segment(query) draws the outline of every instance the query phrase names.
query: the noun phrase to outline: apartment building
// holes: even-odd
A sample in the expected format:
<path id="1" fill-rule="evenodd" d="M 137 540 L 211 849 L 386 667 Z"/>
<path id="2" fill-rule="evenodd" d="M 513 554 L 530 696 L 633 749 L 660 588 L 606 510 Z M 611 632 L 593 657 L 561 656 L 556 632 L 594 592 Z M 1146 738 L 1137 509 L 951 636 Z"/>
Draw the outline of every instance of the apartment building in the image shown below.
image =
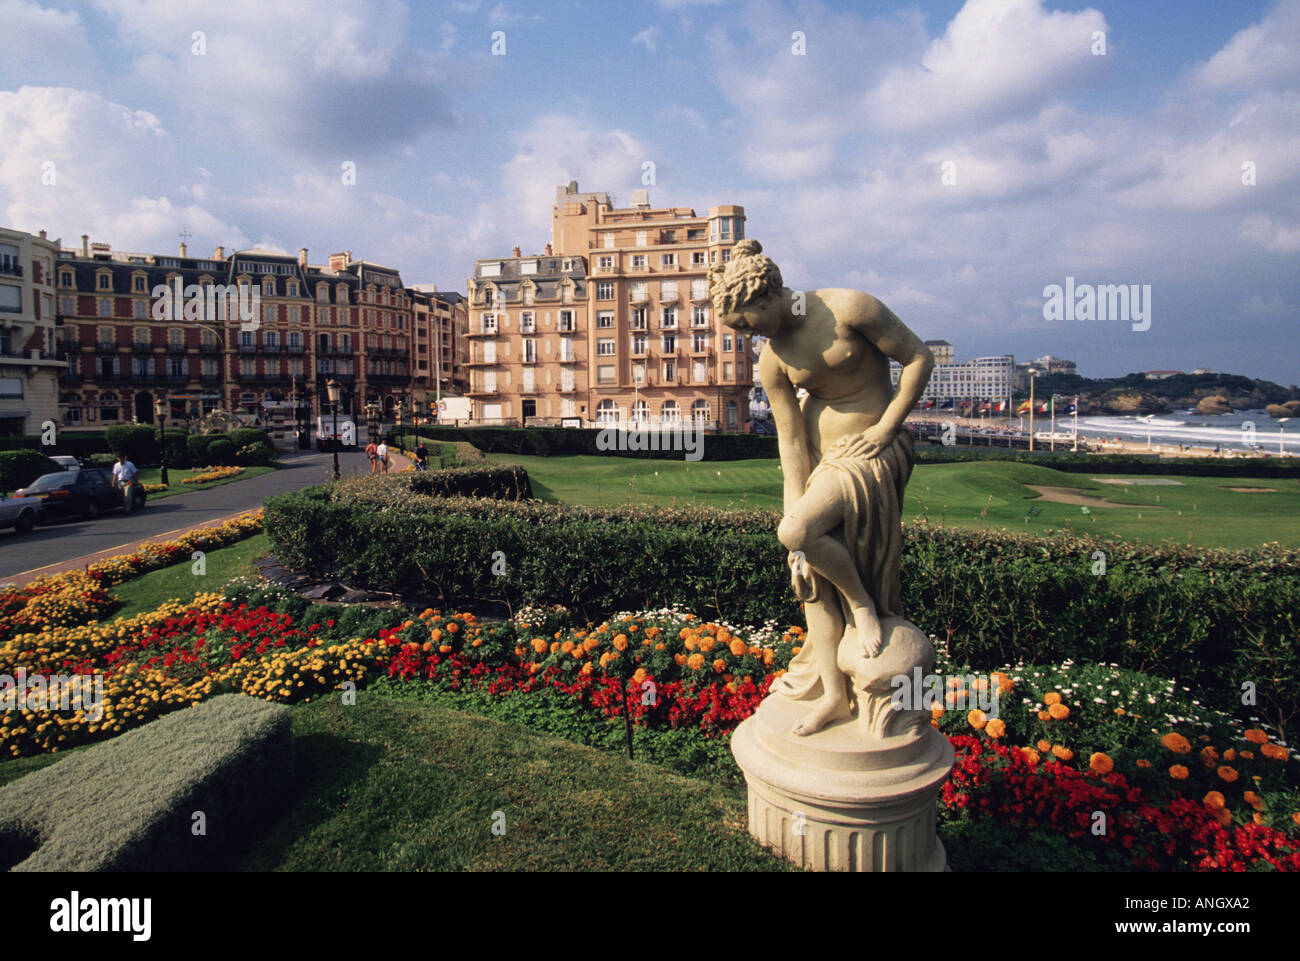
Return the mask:
<path id="1" fill-rule="evenodd" d="M 552 215 L 552 241 L 541 255 L 479 259 L 469 281 L 471 394 L 476 418 L 488 422 L 668 426 L 695 423 L 707 429 L 747 430 L 754 363 L 749 338 L 721 326 L 713 316 L 707 280 L 708 265 L 728 260 L 733 244 L 744 237 L 745 209 L 734 205 L 712 206 L 705 217 L 686 207 L 651 207 L 646 191 L 636 191 L 630 207 L 615 208 L 607 192 L 583 193 L 574 182 L 558 188 Z"/>
<path id="2" fill-rule="evenodd" d="M 58 242 L 47 239 L 44 230 L 37 235 L 0 227 L 0 436 L 38 435 L 46 422 L 58 422 L 58 378 L 62 364 L 57 357 L 55 296 L 53 266 L 58 254 Z"/>
<path id="3" fill-rule="evenodd" d="M 56 258 L 58 348 L 63 360 L 58 404 L 64 424 L 154 423 L 154 403 L 162 398 L 171 420 L 222 408 L 261 416 L 269 406 L 297 405 L 307 413 L 326 409 L 325 384 L 331 377 L 344 385 L 343 413 L 356 415 L 371 401 L 389 411 L 412 390 L 413 298 L 395 269 L 352 257 L 351 252 L 332 254 L 325 265 L 310 265 L 306 247 L 296 256 L 256 249 L 228 253 L 219 246 L 210 257 L 192 257 L 183 243 L 177 256 L 118 252 L 83 235 L 81 249 L 61 249 Z M 255 288 L 259 301 L 256 318 L 244 319 L 233 309 L 219 316 L 187 311 L 156 318 L 154 293 L 160 286 L 205 294 L 216 286 L 237 289 L 248 304 Z"/>
<path id="4" fill-rule="evenodd" d="M 407 289 L 412 296 L 413 319 L 413 339 L 412 374 L 413 388 L 417 394 L 422 392 L 435 400 L 445 395 L 463 395 L 469 390 L 468 367 L 468 314 L 466 298 L 458 292 L 438 290 L 437 285 L 416 285 Z"/>
<path id="5" fill-rule="evenodd" d="M 1015 361 L 1012 355 L 979 357 L 960 362 L 954 360 L 951 346 L 945 340 L 938 345 L 946 345 L 948 350 L 936 356 L 936 362 L 921 400 L 942 403 L 948 401 L 997 401 L 1011 398 L 1015 380 Z M 901 373 L 901 365 L 896 361 L 890 360 L 891 379 L 896 389 Z M 933 353 L 935 349 L 934 341 L 925 341 Z M 939 355 L 948 358 L 945 362 L 938 361 Z"/>

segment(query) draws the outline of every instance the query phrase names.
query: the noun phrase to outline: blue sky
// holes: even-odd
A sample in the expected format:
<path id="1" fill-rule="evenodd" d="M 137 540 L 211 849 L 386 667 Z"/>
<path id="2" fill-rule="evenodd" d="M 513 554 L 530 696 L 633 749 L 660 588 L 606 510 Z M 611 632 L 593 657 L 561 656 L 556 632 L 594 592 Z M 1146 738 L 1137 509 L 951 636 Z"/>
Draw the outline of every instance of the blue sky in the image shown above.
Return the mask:
<path id="1" fill-rule="evenodd" d="M 401 268 L 405 280 L 462 290 L 474 258 L 545 245 L 555 187 L 572 179 L 626 203 L 648 160 L 656 165 L 651 201 L 675 205 L 744 204 L 750 227 L 795 287 L 850 286 L 875 292 L 921 335 L 952 340 L 960 357 L 1009 352 L 1024 360 L 1049 352 L 1077 360 L 1083 373 L 1101 377 L 1139 369 L 1207 367 L 1298 383 L 1300 290 L 1300 0 L 1056 3 L 1046 0 L 838 3 L 767 0 L 664 0 L 637 4 L 260 0 L 94 0 L 88 3 L 0 0 L 8 41 L 0 82 L 0 223 L 76 241 L 83 232 L 125 250 L 169 251 L 188 230 L 191 249 L 307 246 L 315 263 L 338 249 Z M 1122 321 L 1044 321 L 1042 288 L 1070 276 L 1082 283 L 1152 285 L 1152 327 L 1141 332 Z M 356 164 L 356 185 L 341 183 L 342 163 Z M 492 55 L 493 31 L 505 33 L 505 56 Z M 1244 162 L 1255 164 L 1255 184 L 1241 183 Z M 804 54 L 791 49 L 794 31 L 804 34 Z M 1105 33 L 1105 55 L 1094 53 L 1096 31 Z"/>

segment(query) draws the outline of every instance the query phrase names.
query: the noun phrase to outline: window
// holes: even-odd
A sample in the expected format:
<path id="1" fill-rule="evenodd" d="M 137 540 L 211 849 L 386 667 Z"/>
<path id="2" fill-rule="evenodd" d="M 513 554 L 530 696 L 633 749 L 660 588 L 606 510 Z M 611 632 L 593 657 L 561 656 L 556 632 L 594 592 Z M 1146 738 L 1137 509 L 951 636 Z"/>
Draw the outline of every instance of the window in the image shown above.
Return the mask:
<path id="1" fill-rule="evenodd" d="M 596 352 L 598 356 L 611 356 L 615 354 L 615 343 L 614 339 L 609 339 L 603 338 L 597 340 L 597 350 Z"/>
<path id="2" fill-rule="evenodd" d="M 522 373 L 522 392 L 529 393 L 535 392 L 535 369 L 531 367 L 525 367 Z"/>
<path id="3" fill-rule="evenodd" d="M 501 272 L 501 266 L 500 262 L 480 264 L 480 276 L 485 277 L 493 277 L 500 276 Z"/>
<path id="4" fill-rule="evenodd" d="M 736 401 L 728 401 L 726 405 L 726 426 L 729 428 L 735 428 L 738 424 L 738 413 Z"/>
<path id="5" fill-rule="evenodd" d="M 630 289 L 630 299 L 633 303 L 648 301 L 648 283 L 643 281 L 636 281 L 631 284 Z"/>
<path id="6" fill-rule="evenodd" d="M 660 417 L 661 421 L 671 423 L 680 423 L 680 410 L 676 401 L 671 400 L 667 400 L 662 403 Z M 668 378 L 672 376 L 668 371 L 672 364 L 665 364 L 665 377 Z"/>
<path id="7" fill-rule="evenodd" d="M 636 254 L 631 256 L 631 269 L 636 270 L 643 270 L 647 268 L 647 256 L 643 254 Z"/>
<path id="8" fill-rule="evenodd" d="M 560 343 L 560 360 L 563 362 L 570 362 L 575 360 L 574 342 L 572 338 L 561 338 Z"/>
<path id="9" fill-rule="evenodd" d="M 724 263 L 729 262 L 731 253 L 731 251 L 728 247 L 728 249 L 723 249 L 721 253 L 721 261 Z"/>
<path id="10" fill-rule="evenodd" d="M 646 379 L 646 365 L 641 363 L 637 363 L 632 365 L 632 378 L 635 384 L 644 384 Z"/>
<path id="11" fill-rule="evenodd" d="M 133 283 L 132 288 L 134 292 L 143 292 L 145 289 L 145 277 L 140 275 L 135 275 L 132 279 Z"/>
<path id="12" fill-rule="evenodd" d="M 711 414 L 709 402 L 703 399 L 699 399 L 693 403 L 691 411 L 691 420 L 697 424 L 704 424 L 711 420 Z"/>
<path id="13" fill-rule="evenodd" d="M 696 251 L 692 253 L 692 265 L 706 265 L 706 253 L 703 251 Z"/>
<path id="14" fill-rule="evenodd" d="M 275 282 L 273 278 L 265 278 L 262 283 L 262 294 L 265 296 L 275 296 Z"/>
<path id="15" fill-rule="evenodd" d="M 677 347 L 677 340 L 676 335 L 666 334 L 661 337 L 662 353 L 672 353 L 676 351 Z"/>
<path id="16" fill-rule="evenodd" d="M 708 281 L 705 279 L 695 279 L 691 281 L 691 300 L 704 301 L 710 299 L 708 287 Z"/>
<path id="17" fill-rule="evenodd" d="M 663 307 L 661 310 L 661 328 L 677 328 L 677 312 L 676 308 L 670 307 Z"/>
<path id="18" fill-rule="evenodd" d="M 601 311 L 597 313 L 597 322 L 596 326 L 603 329 L 614 328 L 614 312 L 610 311 Z"/>
<path id="19" fill-rule="evenodd" d="M 498 330 L 496 314 L 491 313 L 486 313 L 482 315 L 482 332 L 495 334 Z"/>
<path id="20" fill-rule="evenodd" d="M 648 423 L 649 419 L 649 405 L 647 401 L 643 400 L 636 401 L 631 409 L 631 421 L 634 423 Z"/>
<path id="21" fill-rule="evenodd" d="M 328 302 L 329 297 L 328 294 L 328 287 L 324 284 L 318 284 L 317 289 L 317 294 L 316 298 L 318 302 Z"/>
<path id="22" fill-rule="evenodd" d="M 691 312 L 691 327 L 707 327 L 709 324 L 709 312 L 708 307 L 700 305 L 693 305 Z"/>
<path id="23" fill-rule="evenodd" d="M 602 241 L 604 249 L 613 249 L 615 246 L 615 235 L 612 233 L 604 233 L 602 237 Z M 565 270 L 570 269 L 566 265 Z"/>
<path id="24" fill-rule="evenodd" d="M 109 274 L 105 273 L 100 273 L 97 278 L 97 288 L 101 290 L 111 290 L 111 278 Z"/>
<path id="25" fill-rule="evenodd" d="M 733 379 L 734 375 L 733 371 L 734 367 L 733 363 L 729 361 L 725 361 L 722 366 L 723 373 L 722 375 L 724 380 L 729 381 Z"/>
<path id="26" fill-rule="evenodd" d="M 647 245 L 648 235 L 646 230 L 636 231 L 636 246 L 643 247 Z"/>
<path id="27" fill-rule="evenodd" d="M 572 332 L 574 329 L 574 312 L 571 310 L 561 310 L 559 313 L 558 329 L 563 332 Z"/>
<path id="28" fill-rule="evenodd" d="M 647 350 L 647 336 L 644 334 L 634 334 L 631 339 L 631 353 L 635 355 L 644 355 Z"/>
<path id="29" fill-rule="evenodd" d="M 528 260 L 526 261 L 521 261 L 519 265 L 519 271 L 521 275 L 529 275 L 536 274 L 538 270 L 538 260 Z"/>
<path id="30" fill-rule="evenodd" d="M 72 287 L 74 283 L 72 272 L 65 271 L 60 273 L 60 286 Z"/>
<path id="31" fill-rule="evenodd" d="M 611 384 L 615 383 L 615 367 L 611 365 L 602 365 L 597 367 L 597 384 Z M 603 404 L 613 404 L 612 399 L 600 402 Z"/>
<path id="32" fill-rule="evenodd" d="M 537 341 L 532 338 L 526 338 L 522 341 L 523 351 L 523 359 L 525 363 L 535 363 L 537 360 Z M 531 370 L 527 372 L 531 375 Z"/>
<path id="33" fill-rule="evenodd" d="M 630 319 L 630 326 L 632 330 L 640 329 L 644 330 L 647 325 L 647 309 L 643 307 L 638 307 L 631 310 Z"/>
<path id="34" fill-rule="evenodd" d="M 675 253 L 665 253 L 661 255 L 661 266 L 674 266 L 677 262 Z"/>
<path id="35" fill-rule="evenodd" d="M 286 296 L 291 297 L 295 297 L 299 296 L 298 291 L 298 283 L 295 281 L 286 281 Z"/>
<path id="36" fill-rule="evenodd" d="M 722 337 L 722 350 L 725 352 L 731 352 L 733 349 L 733 336 L 729 333 L 724 333 Z"/>
<path id="37" fill-rule="evenodd" d="M 743 353 L 745 349 L 745 335 L 739 333 L 736 337 L 736 351 L 739 353 Z"/>
<path id="38" fill-rule="evenodd" d="M 60 312 L 66 315 L 74 315 L 77 313 L 76 304 L 76 298 L 69 296 L 59 298 Z"/>
<path id="39" fill-rule="evenodd" d="M 678 296 L 677 281 L 663 281 L 660 286 L 661 289 L 660 296 L 661 301 L 670 302 L 676 300 Z"/>
<path id="40" fill-rule="evenodd" d="M 611 256 L 599 256 L 597 259 L 597 266 L 599 270 L 612 270 L 614 265 L 614 258 Z"/>
<path id="41" fill-rule="evenodd" d="M 694 383 L 704 383 L 707 379 L 707 371 L 706 362 L 702 360 L 696 360 L 692 362 L 691 376 Z"/>
<path id="42" fill-rule="evenodd" d="M 102 297 L 97 299 L 97 314 L 101 317 L 113 317 L 112 303 L 111 299 Z"/>
<path id="43" fill-rule="evenodd" d="M 188 375 L 185 358 L 181 356 L 172 356 L 168 358 L 168 373 L 169 377 L 176 378 L 184 377 Z"/>
<path id="44" fill-rule="evenodd" d="M 486 363 L 496 363 L 496 341 L 489 341 L 484 344 L 483 361 Z"/>
<path id="45" fill-rule="evenodd" d="M 705 333 L 692 333 L 692 351 L 696 353 L 701 353 L 707 351 L 710 337 Z"/>
<path id="46" fill-rule="evenodd" d="M 614 285 L 612 281 L 599 281 L 596 286 L 596 300 L 609 300 L 613 299 L 614 293 Z"/>
<path id="47" fill-rule="evenodd" d="M 274 331 L 266 331 L 263 336 L 264 345 L 269 349 L 278 349 L 279 345 L 279 334 Z"/>
<path id="48" fill-rule="evenodd" d="M 526 311 L 521 314 L 520 327 L 521 333 L 531 333 L 535 331 L 535 316 L 533 312 Z"/>

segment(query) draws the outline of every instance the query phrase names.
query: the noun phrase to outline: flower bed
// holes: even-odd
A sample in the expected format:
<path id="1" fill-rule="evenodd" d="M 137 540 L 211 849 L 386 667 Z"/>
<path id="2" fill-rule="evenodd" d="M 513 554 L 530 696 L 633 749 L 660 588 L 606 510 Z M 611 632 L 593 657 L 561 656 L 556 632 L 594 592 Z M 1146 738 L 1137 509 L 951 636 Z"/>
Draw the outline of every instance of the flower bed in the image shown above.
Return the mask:
<path id="1" fill-rule="evenodd" d="M 182 479 L 182 484 L 193 485 L 202 484 L 237 476 L 244 472 L 244 468 L 237 466 L 225 466 L 223 467 L 208 467 L 201 472 Z"/>
<path id="2" fill-rule="evenodd" d="M 467 697 L 531 701 L 538 711 L 560 700 L 609 719 L 625 716 L 645 731 L 720 744 L 756 707 L 802 645 L 803 631 L 769 624 L 750 631 L 675 610 L 620 614 L 599 625 L 575 626 L 564 609 L 525 609 L 510 622 L 485 624 L 470 614 L 444 614 L 430 609 L 413 616 L 387 610 L 311 608 L 301 598 L 273 590 L 239 587 L 224 599 L 211 594 L 118 623 L 50 626 L 0 646 L 0 670 L 104 674 L 108 704 L 102 719 L 92 723 L 83 712 L 8 712 L 0 731 L 0 753 L 13 756 L 60 749 L 114 735 L 176 708 L 234 691 L 284 703 L 311 700 L 386 674 L 386 684 L 427 686 Z M 1089 851 L 1098 864 L 1119 868 L 1219 870 L 1300 869 L 1300 796 L 1288 747 L 1266 729 L 1205 708 L 1167 681 L 1105 665 L 1065 664 L 1050 666 L 1011 665 L 989 676 L 951 683 L 931 722 L 952 741 L 958 760 L 940 801 L 947 816 L 1049 831 Z M 965 710 L 964 695 L 989 684 L 999 687 L 998 717 Z M 954 678 L 971 673 L 941 658 L 938 671 Z M 699 751 L 716 763 L 719 751 Z"/>

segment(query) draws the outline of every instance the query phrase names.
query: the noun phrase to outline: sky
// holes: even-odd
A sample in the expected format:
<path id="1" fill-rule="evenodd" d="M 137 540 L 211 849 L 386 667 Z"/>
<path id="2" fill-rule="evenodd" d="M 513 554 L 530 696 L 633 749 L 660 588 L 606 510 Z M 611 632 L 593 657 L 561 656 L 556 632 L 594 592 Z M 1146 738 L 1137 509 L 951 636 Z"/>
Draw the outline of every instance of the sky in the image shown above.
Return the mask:
<path id="1" fill-rule="evenodd" d="M 623 205 L 643 186 L 656 206 L 744 205 L 749 236 L 760 240 L 792 288 L 849 287 L 873 292 L 921 337 L 949 339 L 959 359 L 1012 352 L 1020 362 L 1049 353 L 1076 361 L 1085 376 L 1204 367 L 1292 384 L 1300 381 L 1300 0 L 1155 0 L 1066 4 L 1040 0 L 950 0 L 840 3 L 817 0 L 661 0 L 642 3 L 320 0 L 0 0 L 6 54 L 0 61 L 0 224 L 80 243 L 81 234 L 131 252 L 170 253 L 186 234 L 192 255 L 257 246 L 309 254 L 315 264 L 337 251 L 400 268 L 404 281 L 463 291 L 475 259 L 545 246 L 556 187 L 572 180 Z M 1149 293 L 1150 318 L 1046 319 L 1045 288 L 1078 285 L 1135 285 Z"/>

